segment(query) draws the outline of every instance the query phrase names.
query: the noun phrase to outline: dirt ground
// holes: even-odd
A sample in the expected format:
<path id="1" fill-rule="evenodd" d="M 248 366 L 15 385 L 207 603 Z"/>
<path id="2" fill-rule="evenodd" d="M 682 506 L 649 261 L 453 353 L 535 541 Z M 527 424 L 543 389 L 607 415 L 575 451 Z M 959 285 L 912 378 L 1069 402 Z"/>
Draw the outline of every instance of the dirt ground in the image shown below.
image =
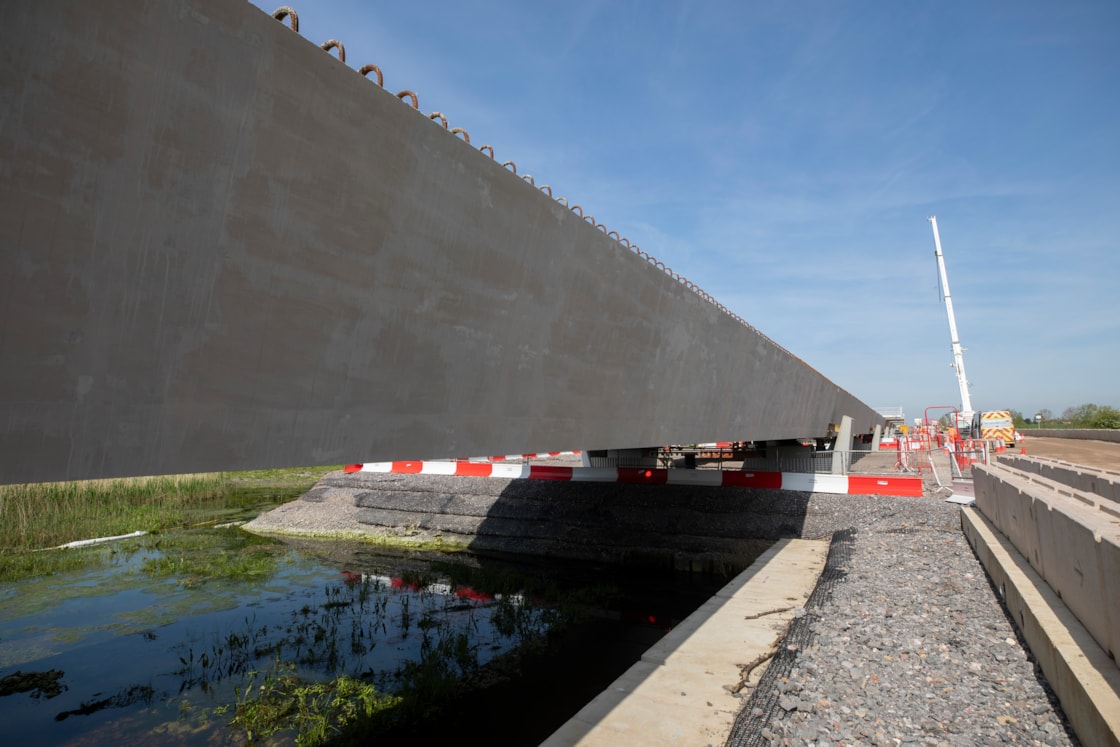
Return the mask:
<path id="1" fill-rule="evenodd" d="M 1029 433 L 1024 432 L 1023 447 L 1027 455 L 1063 460 L 1075 464 L 1120 472 L 1120 444 L 1101 441 L 1059 438 L 1031 437 Z"/>

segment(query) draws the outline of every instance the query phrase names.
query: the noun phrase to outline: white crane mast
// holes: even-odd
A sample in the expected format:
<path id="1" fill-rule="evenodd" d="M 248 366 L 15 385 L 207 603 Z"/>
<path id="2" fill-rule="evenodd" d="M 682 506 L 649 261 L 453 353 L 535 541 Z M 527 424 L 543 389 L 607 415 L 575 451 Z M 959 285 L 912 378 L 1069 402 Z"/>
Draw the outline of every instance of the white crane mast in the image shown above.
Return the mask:
<path id="1" fill-rule="evenodd" d="M 952 364 L 956 371 L 961 400 L 960 418 L 967 423 L 971 421 L 973 413 L 963 359 L 963 351 L 959 338 L 951 298 L 950 291 L 939 235 L 936 217 L 931 215 L 928 219 L 932 224 L 935 247 L 935 255 L 937 260 L 950 329 L 954 362 Z"/>

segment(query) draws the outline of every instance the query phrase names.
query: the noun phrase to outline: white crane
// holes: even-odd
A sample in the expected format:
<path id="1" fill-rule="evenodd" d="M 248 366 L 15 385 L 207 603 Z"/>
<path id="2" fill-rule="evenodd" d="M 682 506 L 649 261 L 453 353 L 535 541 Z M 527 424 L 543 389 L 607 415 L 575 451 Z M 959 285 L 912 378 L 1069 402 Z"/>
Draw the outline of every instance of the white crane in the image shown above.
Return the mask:
<path id="1" fill-rule="evenodd" d="M 931 216 L 927 219 L 932 223 L 935 246 L 935 255 L 937 260 L 950 329 L 954 361 L 952 365 L 955 369 L 960 391 L 961 402 L 960 421 L 970 424 L 973 414 L 969 391 L 969 384 L 966 377 L 963 356 L 963 350 L 959 340 L 946 271 L 939 235 L 936 216 Z"/>

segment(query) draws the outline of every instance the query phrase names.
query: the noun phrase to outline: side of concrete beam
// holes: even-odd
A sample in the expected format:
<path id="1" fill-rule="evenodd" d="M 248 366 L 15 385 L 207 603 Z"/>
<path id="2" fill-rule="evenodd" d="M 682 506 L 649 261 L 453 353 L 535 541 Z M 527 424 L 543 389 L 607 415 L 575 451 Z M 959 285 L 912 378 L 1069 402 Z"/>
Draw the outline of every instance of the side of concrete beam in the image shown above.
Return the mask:
<path id="1" fill-rule="evenodd" d="M 817 436 L 847 413 L 861 434 L 883 421 L 877 413 L 784 349 L 375 83 L 243 0 L 171 0 L 139 6 L 131 0 L 73 3 L 7 2 L 0 37 L 5 63 L 0 110 L 19 114 L 0 118 L 0 225 L 6 270 L 0 276 L 0 482 L 20 482 L 659 444 Z"/>

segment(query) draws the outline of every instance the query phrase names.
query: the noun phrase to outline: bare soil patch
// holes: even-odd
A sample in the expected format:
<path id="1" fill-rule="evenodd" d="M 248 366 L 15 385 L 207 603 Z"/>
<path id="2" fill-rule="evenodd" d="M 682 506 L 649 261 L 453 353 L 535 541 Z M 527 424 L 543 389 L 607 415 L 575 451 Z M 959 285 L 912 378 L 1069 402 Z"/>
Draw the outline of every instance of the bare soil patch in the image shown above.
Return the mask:
<path id="1" fill-rule="evenodd" d="M 1023 442 L 1026 455 L 1056 459 L 1084 466 L 1115 471 L 1120 471 L 1120 444 L 1102 441 L 1077 439 L 1038 437 L 1031 437 L 1028 433 L 1024 433 L 1025 441 Z"/>

